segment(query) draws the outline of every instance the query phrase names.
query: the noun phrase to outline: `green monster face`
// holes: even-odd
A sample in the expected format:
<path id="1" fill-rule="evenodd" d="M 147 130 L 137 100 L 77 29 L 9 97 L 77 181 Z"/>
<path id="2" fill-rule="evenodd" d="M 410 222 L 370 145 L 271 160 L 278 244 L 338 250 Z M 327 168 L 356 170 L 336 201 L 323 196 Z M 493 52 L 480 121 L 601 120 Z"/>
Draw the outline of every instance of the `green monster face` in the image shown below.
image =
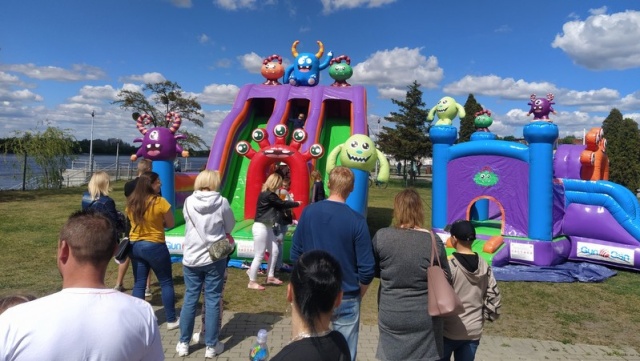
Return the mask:
<path id="1" fill-rule="evenodd" d="M 353 74 L 353 70 L 351 66 L 346 63 L 335 63 L 330 66 L 329 70 L 329 74 L 332 79 L 339 81 L 348 80 Z"/>
<path id="2" fill-rule="evenodd" d="M 451 97 L 444 97 L 436 104 L 436 111 L 439 119 L 451 119 L 455 118 L 458 112 L 456 105 L 458 103 Z"/>
<path id="3" fill-rule="evenodd" d="M 474 182 L 478 185 L 485 187 L 489 187 L 497 184 L 499 180 L 497 174 L 492 171 L 490 167 L 485 167 L 474 176 Z"/>
<path id="4" fill-rule="evenodd" d="M 377 154 L 374 142 L 367 136 L 361 134 L 357 134 L 352 136 L 344 143 L 339 158 L 342 166 L 367 171 L 372 171 L 375 167 L 377 158 Z"/>
<path id="5" fill-rule="evenodd" d="M 492 124 L 493 120 L 490 116 L 486 114 L 483 114 L 478 116 L 474 119 L 474 123 L 476 128 L 487 128 Z"/>

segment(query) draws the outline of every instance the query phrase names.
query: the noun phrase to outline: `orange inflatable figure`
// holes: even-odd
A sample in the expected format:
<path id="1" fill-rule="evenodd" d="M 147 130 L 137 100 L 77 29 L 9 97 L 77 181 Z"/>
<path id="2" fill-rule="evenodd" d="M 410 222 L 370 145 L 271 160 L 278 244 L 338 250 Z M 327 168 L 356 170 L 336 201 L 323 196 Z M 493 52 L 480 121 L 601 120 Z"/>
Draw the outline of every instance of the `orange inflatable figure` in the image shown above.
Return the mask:
<path id="1" fill-rule="evenodd" d="M 580 154 L 580 161 L 582 165 L 581 170 L 581 180 L 608 180 L 609 176 L 609 162 L 608 157 L 606 154 L 606 140 L 604 136 L 602 128 L 592 128 L 586 136 L 586 149 Z"/>

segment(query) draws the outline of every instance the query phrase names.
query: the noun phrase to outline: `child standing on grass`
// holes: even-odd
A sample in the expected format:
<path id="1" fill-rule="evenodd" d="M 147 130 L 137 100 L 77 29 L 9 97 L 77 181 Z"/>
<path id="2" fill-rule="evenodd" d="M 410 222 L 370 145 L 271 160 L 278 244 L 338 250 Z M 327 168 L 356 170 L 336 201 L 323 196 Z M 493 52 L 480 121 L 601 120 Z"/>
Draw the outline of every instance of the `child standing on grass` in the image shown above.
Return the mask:
<path id="1" fill-rule="evenodd" d="M 456 250 L 449 259 L 449 265 L 451 270 L 454 288 L 464 306 L 464 313 L 444 319 L 444 356 L 440 361 L 449 360 L 453 353 L 455 361 L 473 361 L 477 350 L 483 329 L 484 320 L 495 321 L 500 317 L 501 295 L 491 269 L 487 262 L 472 250 L 471 246 L 476 237 L 475 229 L 470 221 L 460 220 L 453 223 L 450 230 L 452 243 Z"/>

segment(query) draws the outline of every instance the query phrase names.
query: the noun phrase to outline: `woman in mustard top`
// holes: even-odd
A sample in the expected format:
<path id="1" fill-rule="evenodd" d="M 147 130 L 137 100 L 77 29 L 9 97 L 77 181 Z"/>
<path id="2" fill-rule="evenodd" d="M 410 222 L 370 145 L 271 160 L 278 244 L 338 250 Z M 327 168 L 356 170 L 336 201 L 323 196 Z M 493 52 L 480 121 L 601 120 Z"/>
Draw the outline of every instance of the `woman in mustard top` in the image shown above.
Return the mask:
<path id="1" fill-rule="evenodd" d="M 145 287 L 150 268 L 156 274 L 161 288 L 162 301 L 166 314 L 167 326 L 169 330 L 177 328 L 179 324 L 175 309 L 175 298 L 170 255 L 166 245 L 164 229 L 174 227 L 174 218 L 171 206 L 167 200 L 159 196 L 161 184 L 158 174 L 154 172 L 145 172 L 140 176 L 133 192 L 127 199 L 127 214 L 131 223 L 130 239 L 132 246 L 130 255 L 134 276 L 134 287 L 131 295 L 144 300 Z"/>

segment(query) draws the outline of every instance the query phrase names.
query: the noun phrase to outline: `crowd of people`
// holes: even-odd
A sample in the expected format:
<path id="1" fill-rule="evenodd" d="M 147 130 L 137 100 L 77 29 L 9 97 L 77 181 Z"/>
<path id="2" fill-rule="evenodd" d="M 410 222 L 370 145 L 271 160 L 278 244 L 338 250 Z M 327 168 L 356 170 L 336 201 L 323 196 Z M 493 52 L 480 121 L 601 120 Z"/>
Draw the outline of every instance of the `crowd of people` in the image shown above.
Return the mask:
<path id="1" fill-rule="evenodd" d="M 328 175 L 329 196 L 324 199 L 324 186 L 319 171 L 311 172 L 314 197 L 294 222 L 291 209 L 301 205 L 288 191 L 291 180 L 274 171 L 267 178 L 258 197 L 253 227 L 254 257 L 248 272 L 250 290 L 265 290 L 257 277 L 267 250 L 270 254 L 264 283 L 278 286 L 284 283 L 274 275 L 282 261 L 282 241 L 290 224 L 297 222 L 292 239 L 290 258 L 293 266 L 285 298 L 291 304 L 292 340 L 273 357 L 274 361 L 301 360 L 356 360 L 360 323 L 360 305 L 374 277 L 379 277 L 378 304 L 379 341 L 376 356 L 379 360 L 449 360 L 453 354 L 456 361 L 473 360 L 481 337 L 484 321 L 499 318 L 501 302 L 500 293 L 490 267 L 471 247 L 476 235 L 471 221 L 454 221 L 449 230 L 455 251 L 448 260 L 442 240 L 435 235 L 437 255 L 432 255 L 432 237 L 424 225 L 423 201 L 415 189 L 405 189 L 395 196 L 391 226 L 381 229 L 371 238 L 365 217 L 347 205 L 346 201 L 354 187 L 354 173 L 349 169 L 338 165 Z M 213 358 L 225 350 L 219 338 L 222 321 L 223 292 L 227 275 L 227 258 L 213 259 L 209 251 L 212 244 L 230 238 L 235 222 L 229 203 L 219 192 L 221 179 L 218 171 L 202 170 L 195 179 L 194 192 L 184 201 L 185 236 L 182 261 L 185 290 L 183 308 L 177 317 L 171 260 L 165 241 L 164 229 L 174 226 L 173 209 L 160 193 L 161 179 L 151 169 L 151 161 L 140 160 L 138 178 L 125 186 L 127 225 L 123 225 L 112 198 L 108 175 L 102 171 L 94 174 L 82 199 L 82 209 L 69 217 L 58 237 L 57 263 L 62 279 L 62 291 L 37 299 L 31 296 L 15 295 L 0 300 L 0 360 L 60 359 L 71 360 L 113 360 L 117 359 L 164 360 L 158 322 L 152 308 L 144 299 L 151 269 L 159 281 L 167 329 L 180 329 L 176 350 L 179 356 L 188 356 L 191 341 L 204 341 L 206 358 Z M 465 308 L 461 314 L 446 318 L 429 316 L 427 309 L 428 287 L 426 273 L 432 256 L 437 256 Z M 105 286 L 106 268 L 124 231 L 132 242 L 129 257 L 133 269 L 134 283 L 131 297 L 121 291 L 128 262 L 120 264 L 116 289 Z M 196 305 L 203 294 L 202 331 L 194 333 Z M 317 187 L 322 187 L 322 198 L 315 199 Z M 69 332 L 58 332 L 64 326 Z"/>

